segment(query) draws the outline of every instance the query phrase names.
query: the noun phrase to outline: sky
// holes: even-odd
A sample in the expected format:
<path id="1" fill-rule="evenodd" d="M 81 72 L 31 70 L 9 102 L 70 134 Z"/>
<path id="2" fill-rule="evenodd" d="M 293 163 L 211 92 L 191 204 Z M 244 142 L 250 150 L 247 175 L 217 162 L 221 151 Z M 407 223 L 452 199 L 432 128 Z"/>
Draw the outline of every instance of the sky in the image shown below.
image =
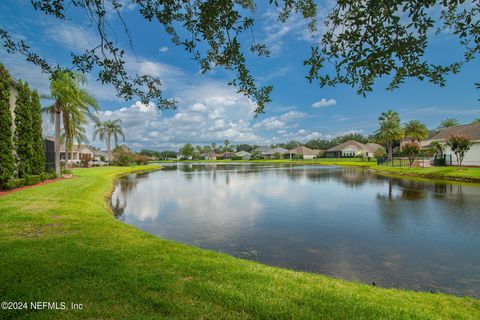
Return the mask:
<path id="1" fill-rule="evenodd" d="M 177 110 L 160 110 L 152 103 L 145 105 L 136 100 L 125 101 L 117 97 L 113 88 L 97 82 L 95 73 L 89 74 L 86 87 L 97 99 L 101 107 L 100 119 L 121 119 L 128 145 L 135 150 L 146 148 L 160 150 L 175 150 L 187 143 L 206 145 L 214 142 L 221 145 L 226 138 L 233 144 L 245 143 L 266 145 L 295 140 L 305 142 L 311 139 L 327 139 L 343 134 L 356 132 L 368 135 L 378 127 L 377 120 L 380 113 L 389 109 L 398 111 L 403 122 L 414 119 L 422 121 L 430 128 L 436 128 L 440 121 L 448 117 L 456 118 L 462 123 L 467 123 L 480 116 L 480 90 L 475 89 L 474 82 L 480 82 L 478 75 L 480 62 L 474 61 L 465 65 L 459 74 L 448 76 L 446 88 L 411 78 L 394 91 L 387 91 L 388 79 L 378 79 L 372 92 L 365 97 L 357 94 L 354 88 L 347 86 L 321 88 L 317 83 L 310 83 L 305 79 L 308 69 L 302 64 L 309 56 L 311 46 L 318 42 L 321 31 L 313 36 L 308 34 L 305 21 L 294 15 L 285 23 L 277 22 L 275 7 L 266 5 L 258 7 L 255 13 L 256 22 L 253 33 L 257 42 L 265 43 L 273 53 L 268 58 L 247 56 L 247 61 L 254 77 L 262 85 L 273 84 L 272 102 L 267 105 L 264 114 L 254 117 L 255 104 L 227 84 L 233 75 L 220 67 L 201 75 L 198 65 L 184 49 L 173 44 L 157 22 L 147 22 L 137 11 L 138 7 L 129 0 L 122 0 L 123 6 L 122 13 L 133 40 L 134 53 L 129 47 L 127 39 L 121 32 L 121 26 L 114 15 L 109 15 L 109 23 L 117 32 L 117 44 L 126 50 L 126 67 L 129 72 L 159 76 L 163 83 L 165 97 L 178 99 Z M 99 44 L 93 25 L 78 12 L 69 9 L 70 20 L 62 21 L 35 11 L 29 0 L 2 0 L 0 4 L 0 27 L 8 30 L 16 40 L 24 40 L 38 53 L 50 62 L 70 66 L 72 52 L 80 53 Z M 0 60 L 15 78 L 25 80 L 41 93 L 48 94 L 48 76 L 20 56 L 8 54 L 0 47 Z M 429 60 L 436 63 L 447 63 L 462 55 L 462 49 L 452 34 L 444 33 L 433 37 L 426 54 Z M 104 142 L 92 138 L 93 125 L 89 124 L 86 131 L 92 145 L 104 148 Z M 319 1 L 319 21 L 325 16 L 331 3 Z M 44 135 L 53 135 L 53 125 L 44 117 Z M 247 37 L 244 41 L 247 45 L 252 39 Z M 47 105 L 50 101 L 42 99 L 42 104 Z"/>

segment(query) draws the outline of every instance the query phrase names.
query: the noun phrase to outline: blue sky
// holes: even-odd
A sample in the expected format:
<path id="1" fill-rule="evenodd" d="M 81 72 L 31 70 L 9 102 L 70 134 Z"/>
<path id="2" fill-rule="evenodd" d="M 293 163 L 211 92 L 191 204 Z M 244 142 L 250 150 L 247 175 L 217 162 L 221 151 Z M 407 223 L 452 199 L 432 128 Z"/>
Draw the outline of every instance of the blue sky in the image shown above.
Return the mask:
<path id="1" fill-rule="evenodd" d="M 161 77 L 165 86 L 165 96 L 179 99 L 178 109 L 174 111 L 157 111 L 154 105 L 144 105 L 136 101 L 124 101 L 116 97 L 114 89 L 95 82 L 96 74 L 90 75 L 87 87 L 97 98 L 101 106 L 101 119 L 122 119 L 128 144 L 134 148 L 175 149 L 187 142 L 198 144 L 222 143 L 225 138 L 234 143 L 270 144 L 293 139 L 303 141 L 313 138 L 327 138 L 349 132 L 369 134 L 376 129 L 378 114 L 388 109 L 393 109 L 399 112 L 403 122 L 413 119 L 421 120 L 431 128 L 447 117 L 454 117 L 464 124 L 480 116 L 480 90 L 474 89 L 474 82 L 480 82 L 478 75 L 479 62 L 475 61 L 466 65 L 459 74 L 448 77 L 447 86 L 442 88 L 427 82 L 411 79 L 393 92 L 385 90 L 389 79 L 378 79 L 373 92 L 363 97 L 350 87 L 321 88 L 315 83 L 310 84 L 305 78 L 307 70 L 303 65 L 316 38 L 308 36 L 304 21 L 294 16 L 284 24 L 276 22 L 273 7 L 259 7 L 256 13 L 257 23 L 253 32 L 257 41 L 266 43 L 273 53 L 270 58 L 247 57 L 254 77 L 263 84 L 273 84 L 272 102 L 267 106 L 265 114 L 253 119 L 254 104 L 226 84 L 233 76 L 220 68 L 204 75 L 200 74 L 198 66 L 184 50 L 173 45 L 157 23 L 145 21 L 128 0 L 124 0 L 125 6 L 123 14 L 132 35 L 136 58 L 119 28 L 118 44 L 127 50 L 127 67 L 131 72 L 148 73 Z M 93 27 L 77 12 L 70 10 L 72 20 L 62 21 L 34 12 L 29 0 L 8 0 L 0 2 L 0 26 L 10 31 L 16 39 L 24 39 L 39 53 L 52 62 L 69 65 L 71 52 L 80 52 L 98 44 Z M 24 61 L 22 57 L 9 55 L 0 48 L 0 60 L 16 78 L 24 79 L 41 92 L 48 93 L 48 79 L 38 69 Z M 451 34 L 441 34 L 432 41 L 427 53 L 432 62 L 447 63 L 462 54 L 462 50 Z M 319 1 L 319 15 L 324 17 L 328 4 Z M 52 125 L 45 118 L 44 129 L 46 135 L 52 133 Z M 110 22 L 114 28 L 120 26 L 112 15 Z M 103 146 L 102 142 L 91 140 L 92 145 Z M 86 131 L 91 134 L 90 124 Z"/>

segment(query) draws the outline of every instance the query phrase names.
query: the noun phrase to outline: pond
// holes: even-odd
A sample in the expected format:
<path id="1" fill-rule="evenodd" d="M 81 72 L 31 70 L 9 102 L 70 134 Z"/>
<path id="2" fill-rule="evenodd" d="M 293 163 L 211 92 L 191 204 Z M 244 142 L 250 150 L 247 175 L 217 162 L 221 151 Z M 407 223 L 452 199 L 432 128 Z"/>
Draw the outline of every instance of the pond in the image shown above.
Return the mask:
<path id="1" fill-rule="evenodd" d="M 238 164 L 163 164 L 166 168 L 155 172 L 129 175 L 118 180 L 111 201 L 114 214 L 123 221 L 157 236 L 271 265 L 323 274 L 379 286 L 448 293 L 480 297 L 480 187 L 475 185 L 384 177 L 361 168 L 306 165 Z"/>

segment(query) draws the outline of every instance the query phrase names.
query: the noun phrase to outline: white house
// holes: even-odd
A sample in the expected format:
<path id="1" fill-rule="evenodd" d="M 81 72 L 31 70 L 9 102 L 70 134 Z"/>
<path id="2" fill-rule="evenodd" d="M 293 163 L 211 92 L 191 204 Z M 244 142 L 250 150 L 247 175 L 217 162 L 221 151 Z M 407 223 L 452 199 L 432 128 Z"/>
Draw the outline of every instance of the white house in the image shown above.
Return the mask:
<path id="1" fill-rule="evenodd" d="M 447 164 L 452 165 L 458 165 L 455 155 L 447 144 L 448 139 L 453 135 L 461 135 L 465 136 L 469 138 L 473 144 L 470 149 L 465 155 L 462 165 L 471 166 L 480 166 L 480 123 L 473 123 L 475 124 L 463 125 L 455 126 L 443 129 L 436 135 L 429 139 L 422 142 L 422 148 L 429 148 L 433 141 L 438 141 L 443 147 L 443 151 L 446 156 Z"/>
<path id="2" fill-rule="evenodd" d="M 294 155 L 301 156 L 302 156 L 303 159 L 307 160 L 311 160 L 315 158 L 317 156 L 323 153 L 323 150 L 314 150 L 307 147 L 301 146 L 300 146 L 290 150 L 285 154 L 289 155 L 290 159 L 292 159 Z"/>
<path id="3" fill-rule="evenodd" d="M 236 154 L 237 157 L 241 157 L 243 161 L 244 160 L 250 160 L 251 158 L 251 153 L 244 151 L 240 151 L 236 153 Z"/>
<path id="4" fill-rule="evenodd" d="M 374 143 L 364 144 L 353 140 L 349 140 L 325 151 L 326 158 L 328 158 L 356 157 L 360 156 L 369 157 L 373 157 L 376 150 L 383 147 L 379 145 Z"/>

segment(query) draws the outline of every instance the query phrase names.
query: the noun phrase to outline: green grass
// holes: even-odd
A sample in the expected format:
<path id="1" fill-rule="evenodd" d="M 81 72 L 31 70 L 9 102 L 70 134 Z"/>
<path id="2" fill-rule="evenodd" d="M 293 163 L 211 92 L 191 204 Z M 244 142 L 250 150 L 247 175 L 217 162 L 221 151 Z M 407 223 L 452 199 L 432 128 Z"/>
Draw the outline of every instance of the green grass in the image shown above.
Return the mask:
<path id="1" fill-rule="evenodd" d="M 74 170 L 74 178 L 21 191 L 0 197 L 0 301 L 59 301 L 81 303 L 84 310 L 52 311 L 0 311 L 0 318 L 26 319 L 76 318 L 131 319 L 185 318 L 298 319 L 480 319 L 480 301 L 472 298 L 463 298 L 445 295 L 379 288 L 318 275 L 272 267 L 157 238 L 113 218 L 105 200 L 112 188 L 112 180 L 120 174 L 130 171 L 147 169 L 155 166 L 125 168 L 111 167 Z"/>

